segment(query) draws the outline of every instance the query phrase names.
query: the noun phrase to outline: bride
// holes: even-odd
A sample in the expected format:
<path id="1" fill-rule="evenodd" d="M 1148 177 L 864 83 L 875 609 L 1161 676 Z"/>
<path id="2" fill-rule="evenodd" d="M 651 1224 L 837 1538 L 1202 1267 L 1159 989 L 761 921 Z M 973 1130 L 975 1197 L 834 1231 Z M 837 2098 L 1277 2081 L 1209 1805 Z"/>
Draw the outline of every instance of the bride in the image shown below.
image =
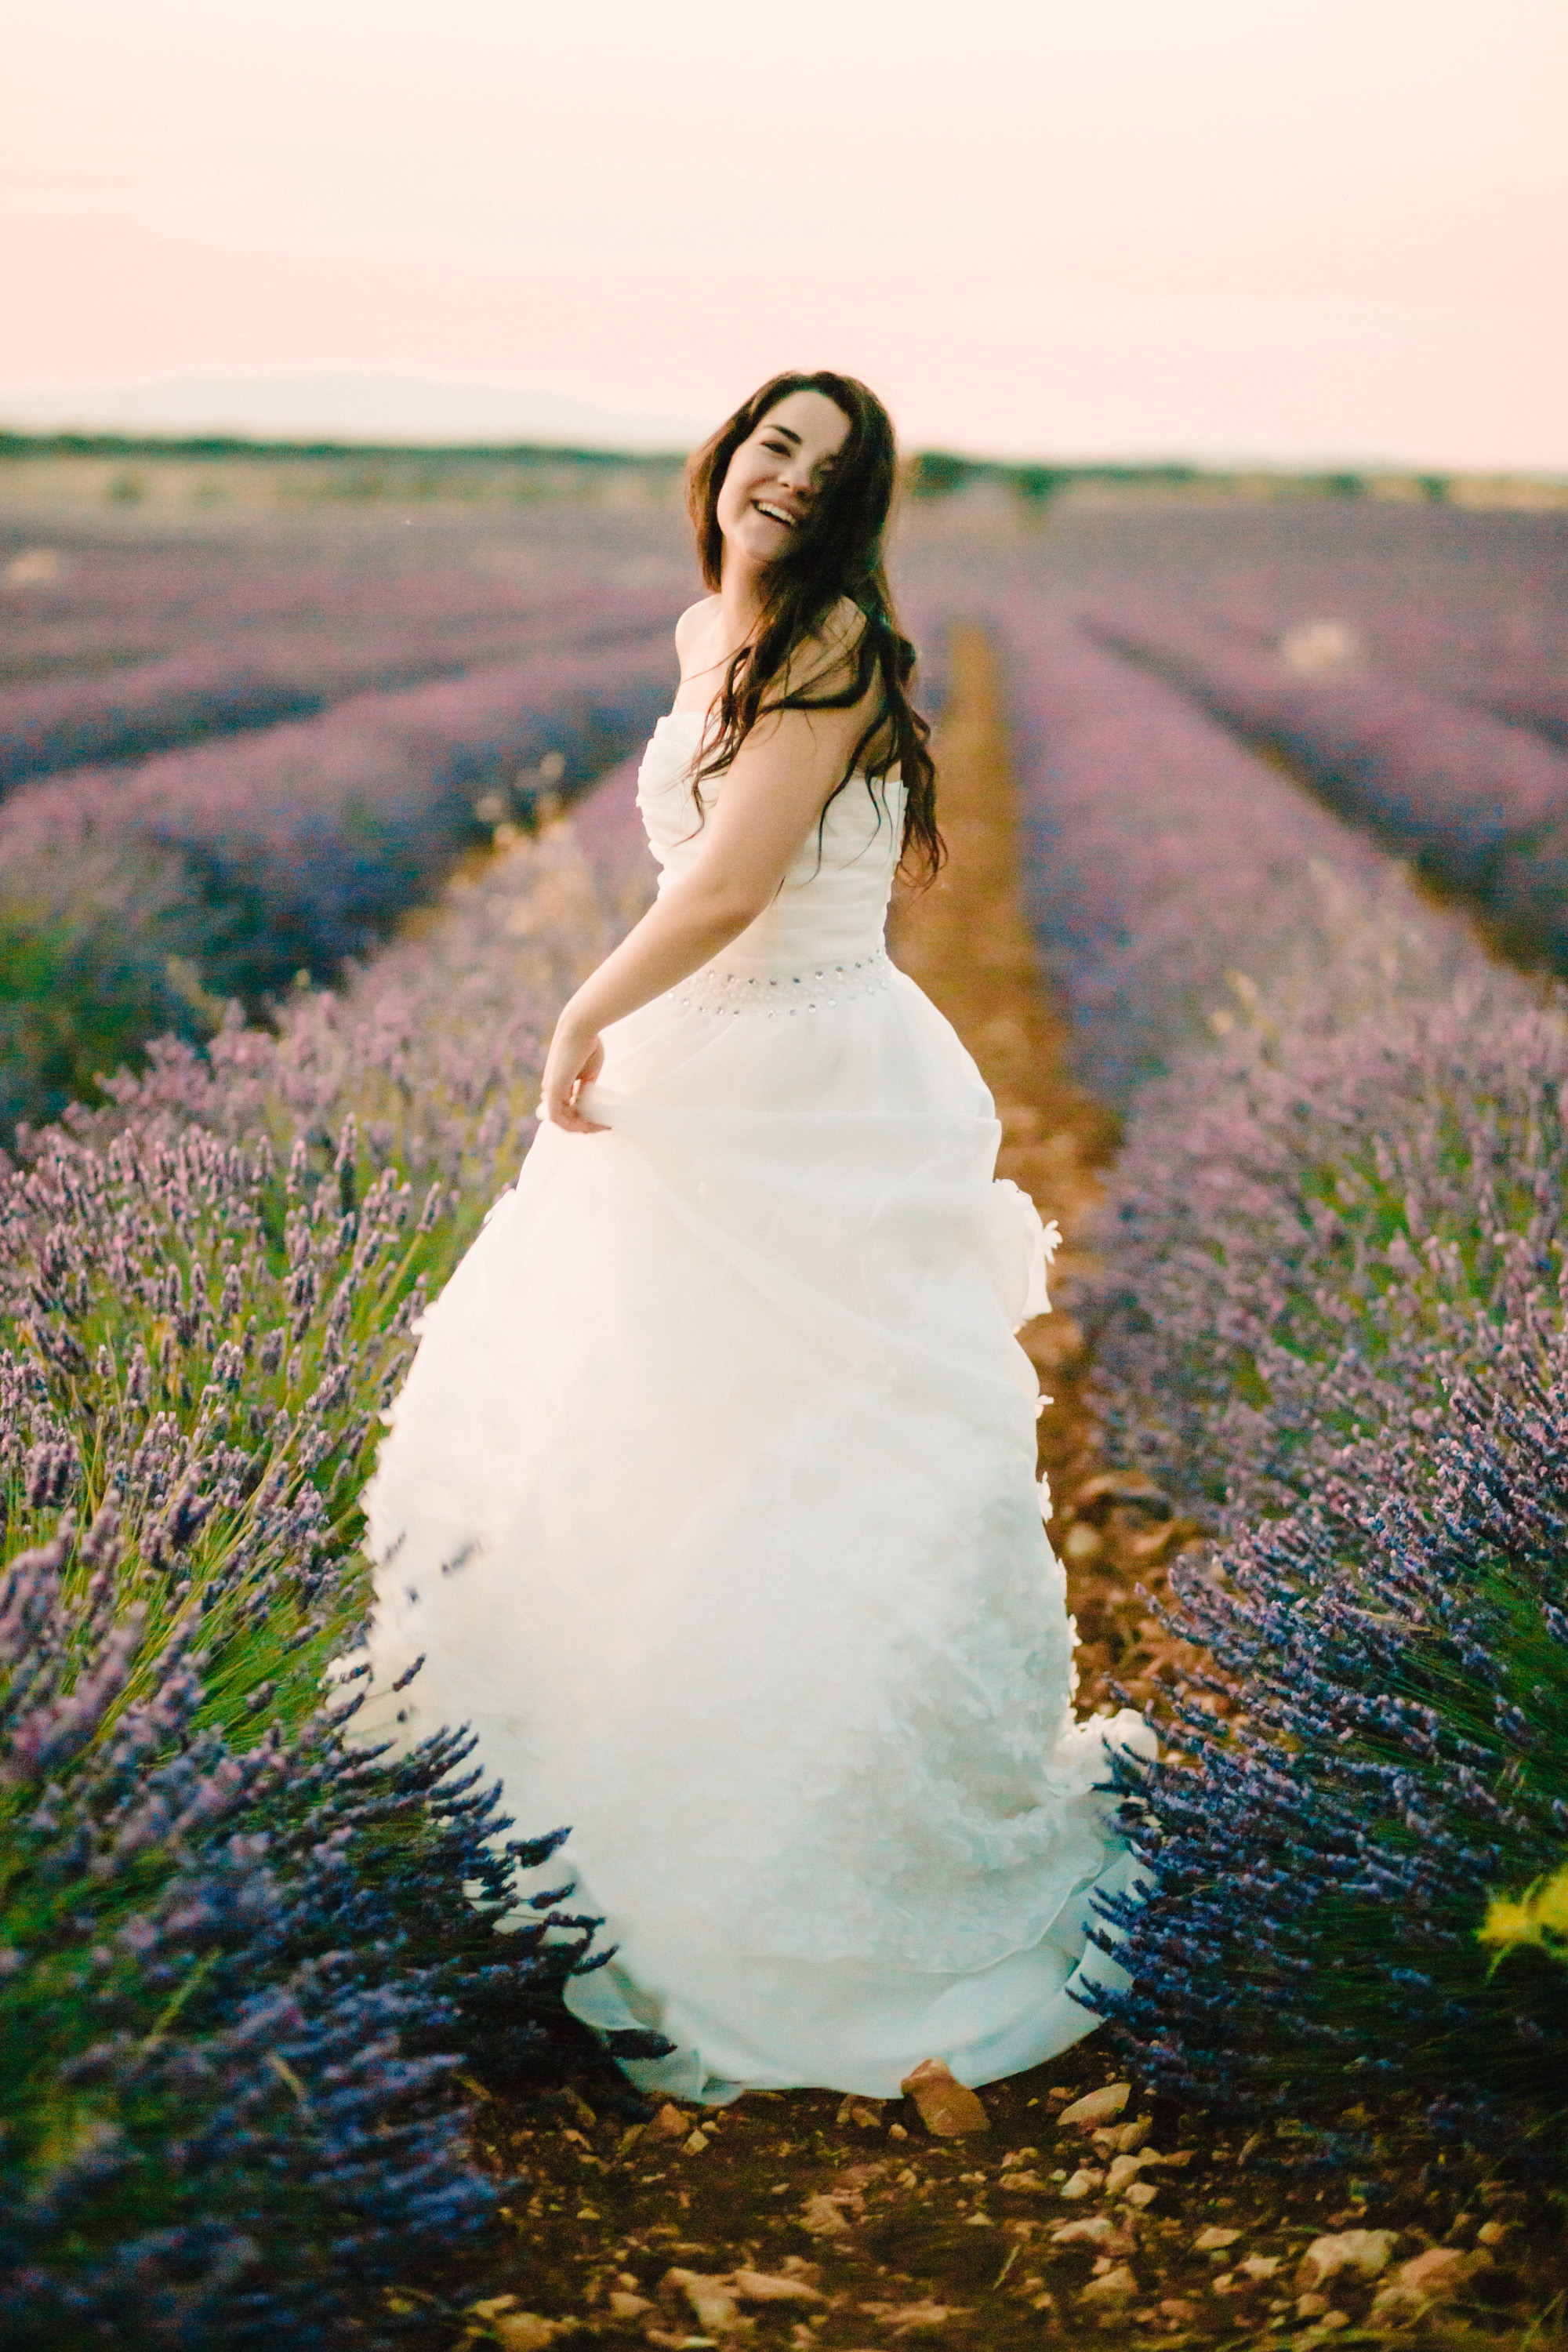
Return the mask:
<path id="1" fill-rule="evenodd" d="M 657 902 L 560 1014 L 543 1074 L 542 1126 L 522 1170 L 432 1309 L 366 1497 L 378 1601 L 370 1645 L 376 1690 L 423 1668 L 379 1713 L 402 1743 L 466 1722 L 521 1826 L 568 1822 L 577 1906 L 603 1915 L 614 1962 L 573 1982 L 568 2001 L 594 2029 L 655 2028 L 675 2050 L 626 2069 L 643 2087 L 715 2103 L 753 2085 L 891 2095 L 929 2058 L 975 2085 L 1042 2062 L 1093 2028 L 1074 1990 L 1117 1971 L 1086 1943 L 1091 1890 L 1136 1884 L 1108 1792 L 1107 1739 L 1147 1746 L 1140 1718 L 1074 1719 L 1071 1625 L 1035 1480 L 1037 1382 L 1013 1330 L 1044 1307 L 1045 1236 L 1031 1203 L 992 1176 L 1000 1131 L 980 1075 L 945 1020 L 886 956 L 883 924 L 895 870 L 936 871 L 934 772 L 881 562 L 896 457 L 889 415 L 864 385 L 821 372 L 775 376 L 726 422 L 693 463 L 689 493 L 708 595 L 677 627 L 681 684 L 642 761 L 637 797 L 660 878 Z"/>

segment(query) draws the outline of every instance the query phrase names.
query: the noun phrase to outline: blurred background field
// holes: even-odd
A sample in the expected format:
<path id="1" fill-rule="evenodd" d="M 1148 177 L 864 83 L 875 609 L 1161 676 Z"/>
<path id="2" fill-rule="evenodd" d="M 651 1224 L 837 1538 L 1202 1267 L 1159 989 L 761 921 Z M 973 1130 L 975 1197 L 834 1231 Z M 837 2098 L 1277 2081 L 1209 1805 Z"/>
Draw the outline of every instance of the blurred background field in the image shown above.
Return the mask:
<path id="1" fill-rule="evenodd" d="M 468 856 L 572 793 L 641 740 L 671 687 L 668 628 L 697 589 L 675 457 L 598 452 L 11 439 L 0 451 L 0 919 L 7 947 L 0 1003 L 0 1110 L 9 1123 L 54 1116 L 159 1028 L 199 1037 L 236 998 L 253 1014 L 294 981 L 331 981 Z M 1568 858 L 1563 786 L 1568 755 L 1568 487 L 1464 477 L 1228 473 L 1180 467 L 1011 465 L 929 453 L 910 460 L 895 541 L 895 571 L 939 686 L 941 632 L 955 612 L 982 613 L 1025 637 L 1019 691 L 1040 659 L 1082 658 L 1101 698 L 1137 677 L 1170 678 L 1234 740 L 1473 900 L 1519 954 L 1563 968 Z M 1092 919 L 1093 887 L 1057 893 L 1066 930 Z"/>
<path id="2" fill-rule="evenodd" d="M 670 626 L 698 589 L 673 460 L 554 453 L 23 451 L 0 462 L 1 1450 L 8 1560 L 0 1601 L 1 1805 L 7 2043 L 0 2303 L 14 2341 L 47 2346 L 73 2313 L 128 2343 L 504 2341 L 507 2315 L 659 2344 L 689 2299 L 647 2255 L 680 2176 L 641 2175 L 637 2104 L 563 2020 L 557 1988 L 592 1940 L 571 1912 L 568 1840 L 552 1945 L 499 1934 L 511 1877 L 451 1744 L 401 1776 L 359 1761 L 319 1702 L 366 1601 L 356 1499 L 419 1312 L 529 1146 L 539 1060 L 559 1003 L 645 902 L 652 879 L 631 793 L 636 752 L 676 685 Z M 1123 2070 L 1187 2169 L 1151 2195 L 1131 2152 L 1047 2179 L 1013 2156 L 945 2237 L 924 2209 L 994 2172 L 901 2171 L 875 2245 L 929 2301 L 984 2294 L 988 2342 L 1122 2315 L 1160 2338 L 1237 2343 L 1316 2324 L 1497 2342 L 1553 2305 L 1563 2096 L 1561 1954 L 1541 1895 L 1568 1841 L 1564 1280 L 1568 1277 L 1567 506 L 1513 486 L 981 463 L 912 461 L 891 548 L 895 582 L 962 788 L 950 908 L 925 950 L 999 1087 L 1008 1167 L 1068 1229 L 1061 1307 L 1027 1342 L 1060 1403 L 1042 1431 L 1093 1701 L 1126 1691 L 1161 1721 L 1168 1759 L 1144 1783 L 1163 1901 L 1122 1920 L 1132 1981 L 1084 2063 Z M 1301 2311 L 1270 2284 L 1334 2211 L 1384 2251 Z M 849 2221 L 824 2344 L 860 2344 L 879 2270 Z M 1023 2195 L 1019 2263 L 972 2279 L 970 2223 Z M 773 2167 L 816 2210 L 847 2153 L 816 2127 Z M 728 2261 L 757 2267 L 759 2176 L 726 2174 Z M 1195 2276 L 1191 2239 L 1241 2217 L 1256 2268 Z M 1235 2132 L 1269 2154 L 1239 2201 L 1226 2183 Z M 821 2231 L 777 2209 L 779 2275 Z M 556 2217 L 585 2149 L 599 2200 Z"/>

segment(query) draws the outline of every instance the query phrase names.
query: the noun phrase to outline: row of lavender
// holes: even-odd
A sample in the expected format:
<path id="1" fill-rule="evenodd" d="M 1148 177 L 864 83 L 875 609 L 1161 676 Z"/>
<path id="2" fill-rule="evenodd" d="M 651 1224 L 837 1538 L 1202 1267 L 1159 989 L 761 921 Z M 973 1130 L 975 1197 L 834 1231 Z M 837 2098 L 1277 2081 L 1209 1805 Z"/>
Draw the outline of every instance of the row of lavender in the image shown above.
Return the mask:
<path id="1" fill-rule="evenodd" d="M 178 745 L 313 714 L 353 694 L 411 685 L 559 648 L 584 648 L 655 627 L 690 593 L 690 562 L 658 541 L 606 550 L 581 533 L 566 544 L 542 517 L 481 534 L 430 528 L 239 531 L 233 537 L 21 545 L 0 525 L 0 787 L 87 762 L 125 762 Z"/>
<path id="2" fill-rule="evenodd" d="M 1568 520 L 1560 514 L 1483 513 L 1392 506 L 1267 504 L 1058 511 L 1032 559 L 1037 577 L 1079 609 L 1111 617 L 1199 620 L 1260 646 L 1283 646 L 1299 677 L 1383 677 L 1443 699 L 1454 719 L 1481 710 L 1562 748 L 1568 745 Z"/>
<path id="3" fill-rule="evenodd" d="M 1182 1626 L 1212 1663 L 1173 1710 L 1173 1764 L 1152 1774 L 1161 1901 L 1121 1918 L 1132 1986 L 1108 2002 L 1114 2031 L 1147 2072 L 1190 2095 L 1287 2112 L 1342 2106 L 1346 2084 L 1414 2092 L 1468 2130 L 1500 2133 L 1553 2111 L 1567 2048 L 1554 1966 L 1541 1950 L 1515 1954 L 1493 1975 L 1477 1937 L 1492 1891 L 1525 1885 L 1561 1857 L 1568 1828 L 1568 1625 L 1559 1583 L 1568 1515 L 1568 1349 L 1561 1317 L 1568 1191 L 1568 1004 L 1488 961 L 1462 927 L 1420 900 L 1395 869 L 1172 689 L 1108 650 L 1020 581 L 991 593 L 991 616 L 1010 657 L 1017 746 L 1034 836 L 1029 876 L 1045 955 L 1075 1014 L 1085 1075 L 1128 1108 L 1127 1142 L 1107 1209 L 1104 1281 L 1081 1305 L 1096 1329 L 1112 1441 L 1224 1530 L 1213 1557 L 1177 1574 Z"/>
<path id="4" fill-rule="evenodd" d="M 445 2342 L 452 2331 L 438 2297 L 387 2299 L 386 2283 L 469 2242 L 506 2188 L 473 2168 L 461 2076 L 539 2091 L 587 2060 L 563 2023 L 557 1988 L 590 1939 L 568 1908 L 503 1934 L 516 1869 L 545 1858 L 555 1825 L 509 1845 L 496 1796 L 465 1773 L 462 1740 L 445 1738 L 402 1764 L 353 1747 L 349 1692 L 322 1706 L 322 1669 L 350 1643 L 366 1603 L 355 1501 L 422 1297 L 441 1279 L 526 1143 L 543 1026 L 581 971 L 633 911 L 639 884 L 616 797 L 584 812 L 592 863 L 559 826 L 463 883 L 424 941 L 399 944 L 345 993 L 302 999 L 275 1033 L 228 1023 L 204 1050 L 170 1038 L 102 1109 L 77 1114 L 0 1178 L 0 1483 L 8 1559 L 0 1590 L 0 2329 L 15 2346 Z"/>
<path id="5" fill-rule="evenodd" d="M 0 691 L 0 786 L 93 762 L 124 763 L 169 748 L 315 714 L 354 694 L 396 688 L 515 658 L 521 642 L 538 653 L 555 644 L 572 650 L 639 633 L 650 625 L 648 599 L 564 586 L 533 609 L 497 611 L 490 598 L 415 616 L 402 624 L 345 628 L 342 615 L 330 631 L 294 625 L 230 635 L 156 659 Z"/>
<path id="6" fill-rule="evenodd" d="M 1213 545 L 1185 581 L 1158 577 L 1159 566 L 1144 566 L 1142 582 L 1166 612 L 1200 613 L 1253 643 L 1283 644 L 1306 674 L 1369 671 L 1480 711 L 1568 749 L 1568 532 L 1560 515 L 1413 514 L 1409 509 L 1313 512 L 1293 511 L 1285 529 L 1265 509 L 1230 531 L 1220 561 Z"/>
<path id="7" fill-rule="evenodd" d="M 1568 754 L 1529 730 L 1385 673 L 1359 671 L 1353 647 L 1321 667 L 1314 645 L 1330 650 L 1337 642 L 1327 630 L 1286 636 L 1281 646 L 1189 616 L 1120 611 L 1096 619 L 1094 633 L 1109 646 L 1176 683 L 1238 735 L 1279 752 L 1333 806 L 1483 910 L 1510 953 L 1568 974 Z"/>
<path id="8" fill-rule="evenodd" d="M 126 769 L 82 769 L 18 787 L 0 810 L 0 1124 L 54 1116 L 150 1036 L 168 1028 L 199 1035 L 230 996 L 256 1009 L 299 971 L 329 976 L 372 947 L 399 913 L 428 896 L 457 853 L 529 813 L 542 790 L 570 793 L 621 755 L 648 729 L 674 685 L 666 612 L 644 602 L 633 633 L 585 648 L 547 633 L 521 657 L 450 680 L 352 698 L 316 717 L 150 758 Z"/>

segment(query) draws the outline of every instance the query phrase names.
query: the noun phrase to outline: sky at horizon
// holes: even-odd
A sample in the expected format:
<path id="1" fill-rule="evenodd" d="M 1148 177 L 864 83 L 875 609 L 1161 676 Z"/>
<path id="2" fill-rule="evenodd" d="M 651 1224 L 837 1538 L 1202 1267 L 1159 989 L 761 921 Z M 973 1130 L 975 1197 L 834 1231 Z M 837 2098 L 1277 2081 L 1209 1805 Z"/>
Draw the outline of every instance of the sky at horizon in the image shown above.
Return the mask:
<path id="1" fill-rule="evenodd" d="M 596 415 L 607 438 L 691 437 L 778 366 L 831 364 L 865 376 L 887 396 L 907 440 L 1010 457 L 1145 457 L 1568 472 L 1568 9 L 1562 0 L 787 0 L 772 13 L 705 0 L 601 0 L 592 12 L 493 0 L 53 0 L 11 24 L 0 113 L 0 420 L 310 427 L 498 432 Z"/>

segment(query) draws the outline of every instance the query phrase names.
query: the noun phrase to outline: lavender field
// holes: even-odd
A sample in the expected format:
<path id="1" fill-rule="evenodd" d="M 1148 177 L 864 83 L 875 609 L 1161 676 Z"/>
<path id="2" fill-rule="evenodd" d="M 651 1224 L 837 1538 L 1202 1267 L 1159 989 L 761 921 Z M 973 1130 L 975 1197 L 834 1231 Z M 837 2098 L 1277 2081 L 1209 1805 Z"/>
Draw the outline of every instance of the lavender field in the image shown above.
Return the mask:
<path id="1" fill-rule="evenodd" d="M 437 889 L 455 859 L 528 818 L 541 795 L 569 796 L 647 734 L 673 685 L 668 630 L 692 589 L 692 564 L 665 514 L 606 516 L 589 509 L 515 516 L 253 520 L 246 528 L 86 531 L 79 522 L 42 538 L 36 520 L 8 517 L 0 533 L 6 678 L 0 695 L 0 1126 L 54 1117 L 156 1033 L 200 1037 L 236 999 L 254 1016 L 297 976 L 330 978 L 372 950 L 401 914 Z"/>
<path id="2" fill-rule="evenodd" d="M 695 589 L 678 516 L 563 505 L 527 512 L 106 530 L 8 517 L 0 562 L 8 636 L 0 710 L 0 1039 L 7 1154 L 0 1172 L 0 2305 L 7 2343 L 300 2344 L 449 2342 L 386 2286 L 481 2234 L 509 2192 L 472 2155 L 475 2101 L 561 2090 L 628 2101 L 560 2019 L 559 1982 L 592 1948 L 562 1854 L 559 1907 L 503 1933 L 514 1869 L 543 1858 L 559 1824 L 501 1822 L 454 1735 L 398 1768 L 354 1749 L 331 1665 L 365 1607 L 356 1500 L 418 1316 L 528 1147 L 539 1063 L 555 1008 L 647 894 L 626 761 L 674 687 L 668 624 Z M 1124 1122 L 1078 1315 L 1092 1336 L 1107 1453 L 1209 1531 L 1173 1571 L 1180 1629 L 1202 1663 L 1161 1718 L 1170 1758 L 1142 1780 L 1158 1900 L 1121 1919 L 1131 1980 L 1106 2028 L 1142 2084 L 1270 2131 L 1280 2118 L 1348 2181 L 1393 2114 L 1547 2175 L 1563 2141 L 1563 1948 L 1545 1930 L 1480 1944 L 1489 1902 L 1546 1879 L 1568 1853 L 1567 1345 L 1568 1009 L 1556 844 L 1567 836 L 1565 519 L 1353 502 L 912 506 L 896 564 L 936 685 L 945 630 L 978 620 L 1002 656 L 1026 831 L 1026 903 L 1083 1086 Z"/>

